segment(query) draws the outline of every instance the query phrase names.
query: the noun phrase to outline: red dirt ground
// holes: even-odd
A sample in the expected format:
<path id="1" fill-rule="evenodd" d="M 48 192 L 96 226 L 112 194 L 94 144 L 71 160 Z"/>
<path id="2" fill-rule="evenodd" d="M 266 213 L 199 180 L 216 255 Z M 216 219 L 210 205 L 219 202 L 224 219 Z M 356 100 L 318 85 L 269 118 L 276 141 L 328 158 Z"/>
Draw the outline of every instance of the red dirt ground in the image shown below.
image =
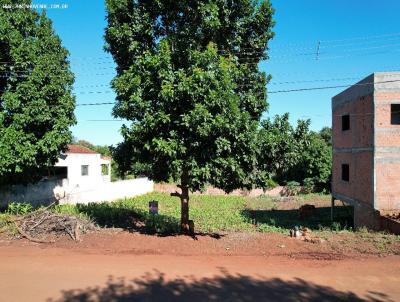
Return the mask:
<path id="1" fill-rule="evenodd" d="M 0 236 L 0 301 L 66 301 L 70 302 L 87 301 L 235 301 L 241 302 L 262 301 L 400 301 L 400 246 L 391 246 L 384 254 L 379 254 L 376 248 L 367 242 L 357 242 L 345 235 L 338 235 L 321 244 L 312 244 L 277 234 L 241 233 L 228 234 L 218 239 L 207 236 L 200 236 L 195 240 L 184 236 L 168 237 L 158 237 L 116 230 L 110 230 L 85 235 L 82 242 L 76 243 L 69 240 L 62 240 L 52 245 L 35 244 L 24 240 L 10 240 Z"/>

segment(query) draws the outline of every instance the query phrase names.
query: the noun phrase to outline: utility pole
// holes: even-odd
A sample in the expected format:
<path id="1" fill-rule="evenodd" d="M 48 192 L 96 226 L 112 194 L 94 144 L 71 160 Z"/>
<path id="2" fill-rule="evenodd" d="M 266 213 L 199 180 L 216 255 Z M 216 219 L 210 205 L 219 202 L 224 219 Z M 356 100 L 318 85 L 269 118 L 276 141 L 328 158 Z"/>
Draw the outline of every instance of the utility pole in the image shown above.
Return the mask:
<path id="1" fill-rule="evenodd" d="M 320 59 L 319 58 L 320 48 L 321 41 L 318 41 L 316 55 L 316 60 Z"/>

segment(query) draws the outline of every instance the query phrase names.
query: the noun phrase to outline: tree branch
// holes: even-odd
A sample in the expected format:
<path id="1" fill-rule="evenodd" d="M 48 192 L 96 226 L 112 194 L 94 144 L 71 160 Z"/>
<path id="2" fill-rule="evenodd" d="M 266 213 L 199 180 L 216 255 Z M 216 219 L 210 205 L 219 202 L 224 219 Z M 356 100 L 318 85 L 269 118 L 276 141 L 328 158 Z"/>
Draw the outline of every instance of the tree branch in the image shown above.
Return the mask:
<path id="1" fill-rule="evenodd" d="M 174 197 L 178 197 L 181 198 L 181 194 L 179 192 L 175 191 L 176 192 L 170 193 L 170 196 Z"/>

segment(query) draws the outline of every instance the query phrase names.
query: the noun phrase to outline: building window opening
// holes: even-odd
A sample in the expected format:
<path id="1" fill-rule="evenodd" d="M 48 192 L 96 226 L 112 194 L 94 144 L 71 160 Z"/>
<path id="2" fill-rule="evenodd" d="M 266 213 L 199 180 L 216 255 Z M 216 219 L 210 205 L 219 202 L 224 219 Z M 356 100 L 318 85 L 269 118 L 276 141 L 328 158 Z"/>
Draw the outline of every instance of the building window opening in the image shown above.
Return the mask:
<path id="1" fill-rule="evenodd" d="M 55 167 L 54 170 L 54 176 L 59 179 L 64 179 L 68 177 L 68 168 L 66 167 Z"/>
<path id="2" fill-rule="evenodd" d="M 102 164 L 101 166 L 101 170 L 102 176 L 110 175 L 109 174 L 109 168 L 108 164 Z"/>
<path id="3" fill-rule="evenodd" d="M 345 131 L 350 130 L 350 115 L 343 115 L 342 118 L 342 131 Z"/>
<path id="4" fill-rule="evenodd" d="M 88 176 L 89 174 L 89 166 L 87 165 L 82 165 L 81 168 L 81 175 L 84 176 Z"/>
<path id="5" fill-rule="evenodd" d="M 348 182 L 349 180 L 349 164 L 342 164 L 342 180 Z"/>
<path id="6" fill-rule="evenodd" d="M 400 104 L 391 104 L 391 124 L 394 125 L 400 125 Z"/>

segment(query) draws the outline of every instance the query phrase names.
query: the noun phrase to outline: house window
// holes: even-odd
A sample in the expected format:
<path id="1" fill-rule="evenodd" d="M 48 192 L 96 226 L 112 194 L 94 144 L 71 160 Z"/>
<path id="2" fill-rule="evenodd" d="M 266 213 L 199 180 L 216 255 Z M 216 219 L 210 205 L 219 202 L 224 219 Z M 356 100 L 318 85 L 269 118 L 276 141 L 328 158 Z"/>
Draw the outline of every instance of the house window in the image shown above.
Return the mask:
<path id="1" fill-rule="evenodd" d="M 342 131 L 345 131 L 350 130 L 350 115 L 343 115 L 342 118 Z"/>
<path id="2" fill-rule="evenodd" d="M 54 175 L 55 177 L 60 179 L 64 179 L 68 177 L 68 168 L 66 167 L 54 167 Z"/>
<path id="3" fill-rule="evenodd" d="M 349 180 L 349 164 L 342 164 L 342 180 L 348 182 Z"/>
<path id="4" fill-rule="evenodd" d="M 103 176 L 105 176 L 109 174 L 109 168 L 108 164 L 101 164 L 101 172 Z"/>
<path id="5" fill-rule="evenodd" d="M 391 124 L 394 125 L 400 125 L 400 104 L 391 104 Z"/>
<path id="6" fill-rule="evenodd" d="M 81 165 L 81 175 L 84 176 L 88 176 L 89 174 L 89 166 L 87 165 Z"/>

